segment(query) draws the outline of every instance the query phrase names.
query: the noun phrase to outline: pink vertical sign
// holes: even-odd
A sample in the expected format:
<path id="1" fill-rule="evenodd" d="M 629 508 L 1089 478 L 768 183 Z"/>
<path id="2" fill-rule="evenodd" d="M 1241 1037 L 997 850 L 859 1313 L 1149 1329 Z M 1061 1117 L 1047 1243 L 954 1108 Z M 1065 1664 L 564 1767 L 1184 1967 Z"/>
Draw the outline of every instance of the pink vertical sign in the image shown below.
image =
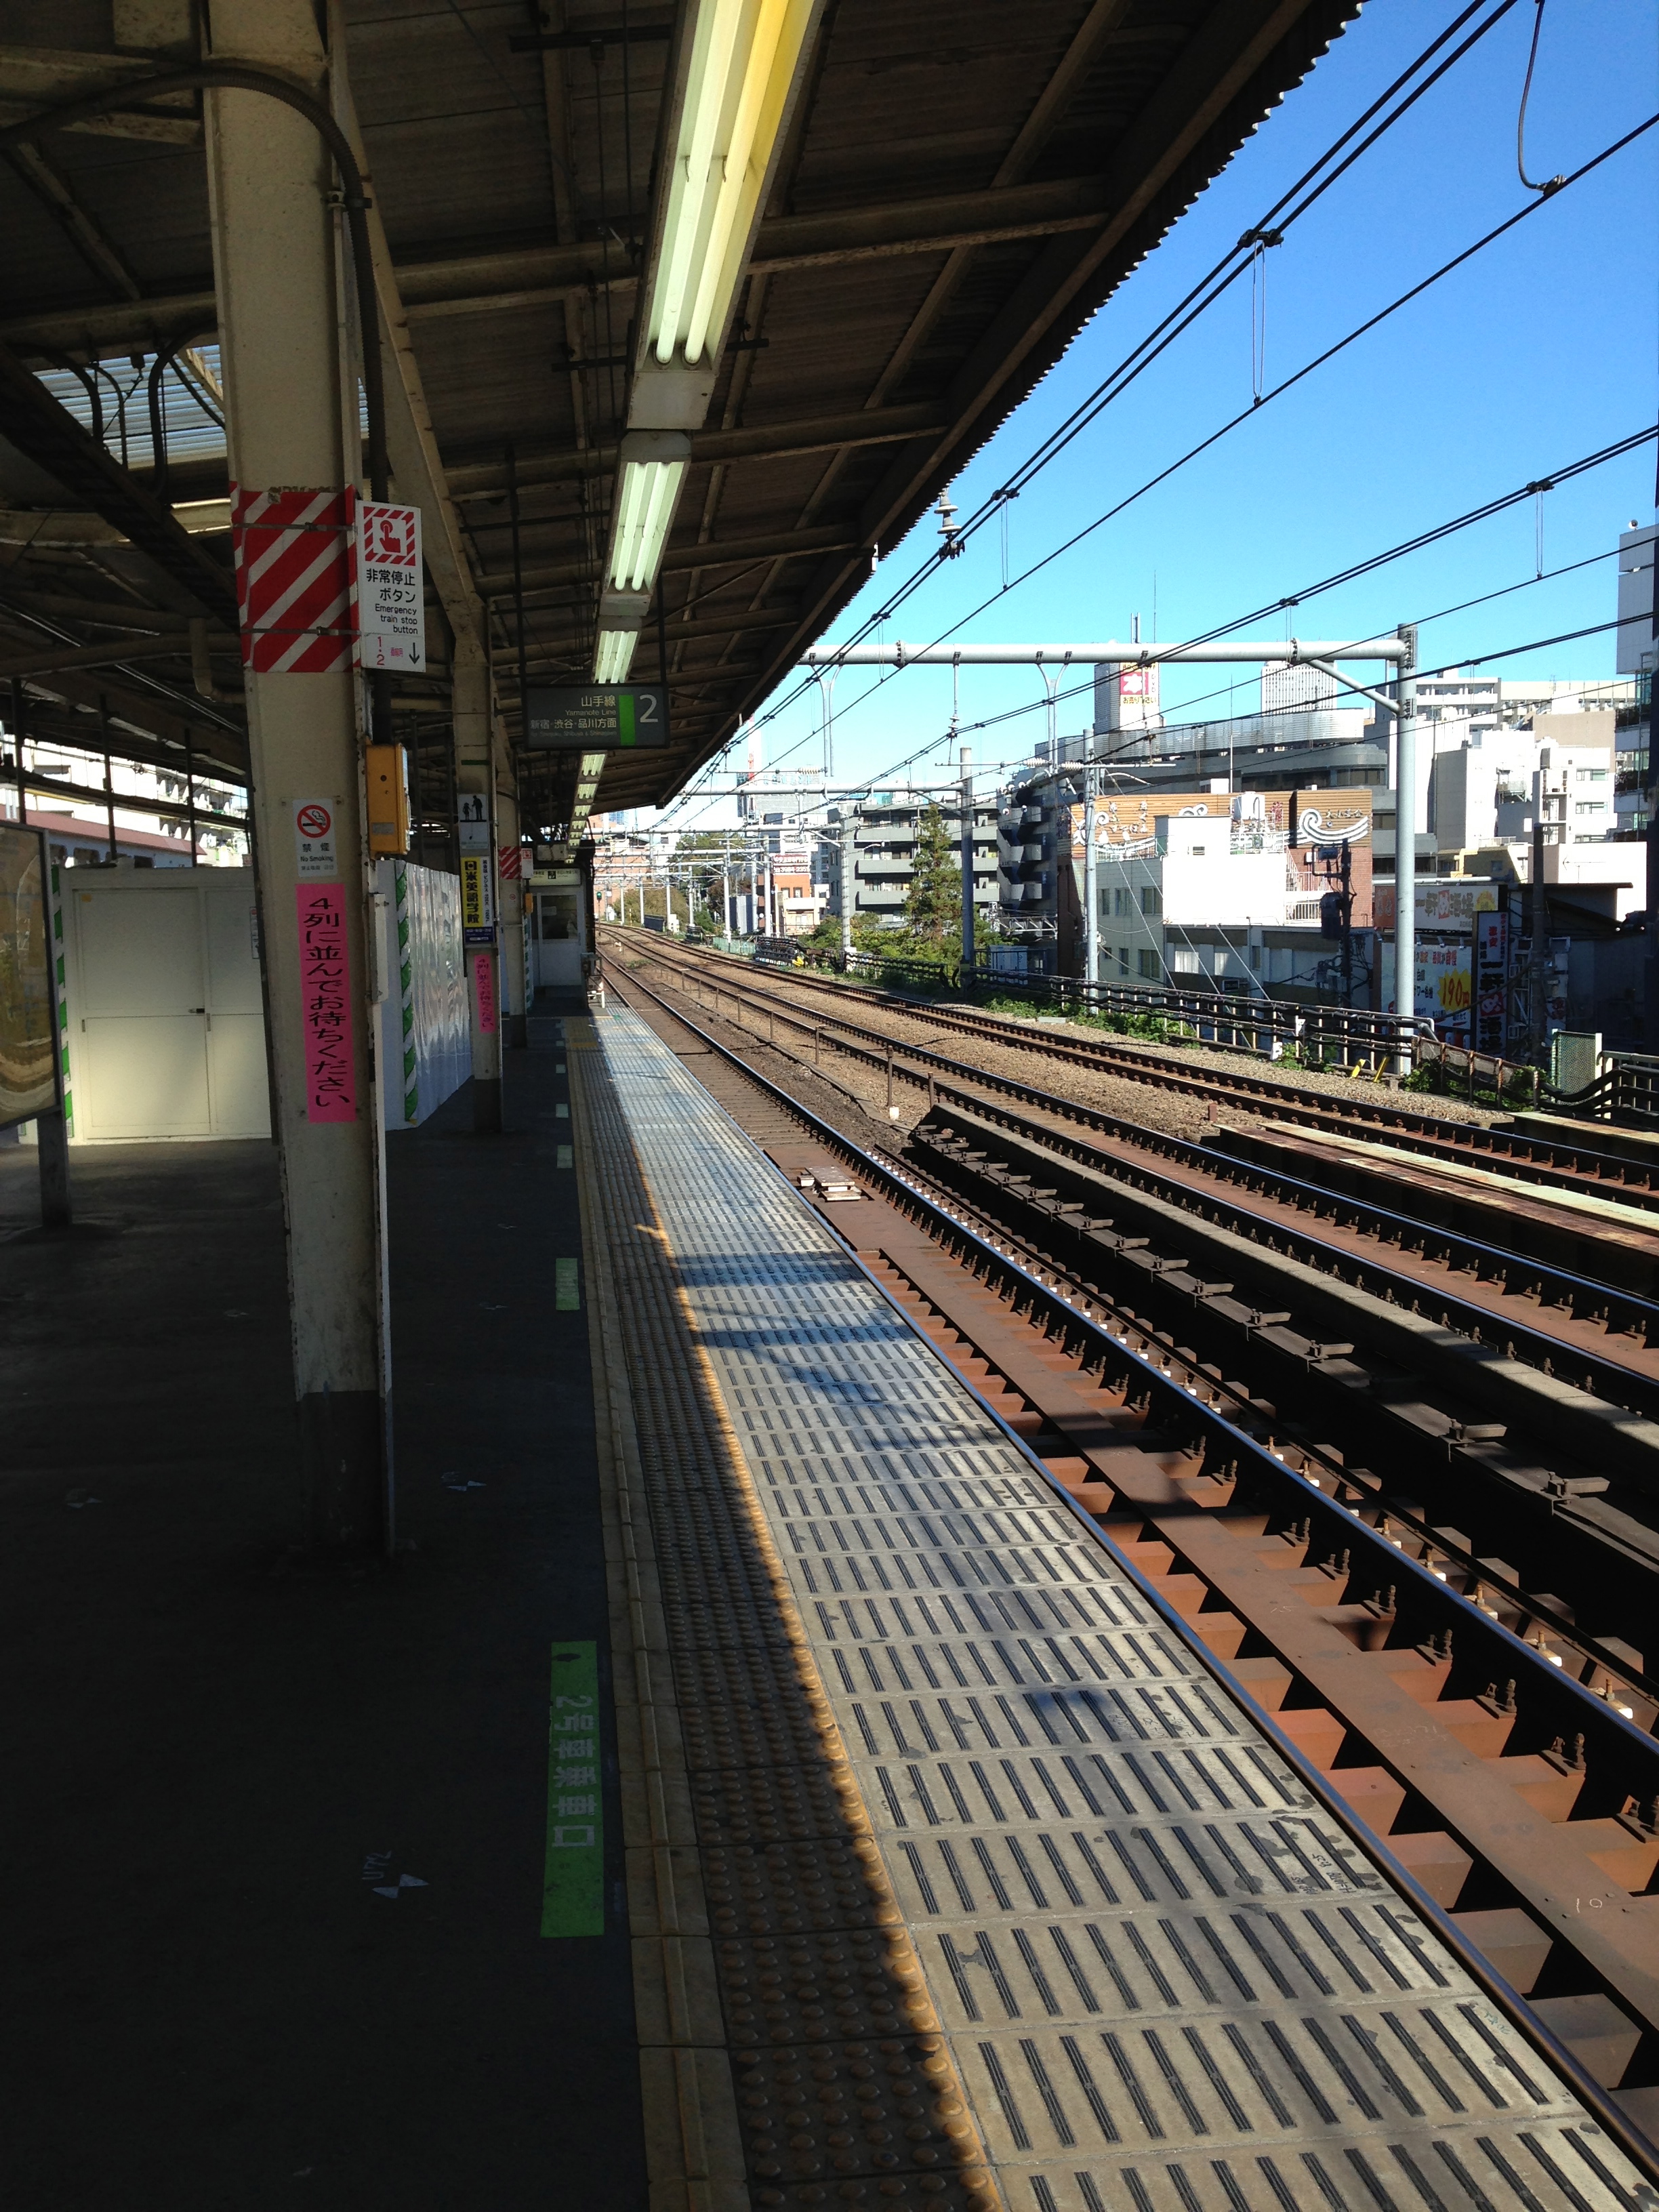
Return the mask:
<path id="1" fill-rule="evenodd" d="M 357 1119 L 344 886 L 337 883 L 303 884 L 296 887 L 302 1021 L 305 1053 L 307 1119 L 313 1123 L 351 1122 Z"/>
<path id="2" fill-rule="evenodd" d="M 494 1034 L 497 1028 L 497 1011 L 493 958 L 488 951 L 479 951 L 473 955 L 474 981 L 480 1031 L 485 1035 Z"/>

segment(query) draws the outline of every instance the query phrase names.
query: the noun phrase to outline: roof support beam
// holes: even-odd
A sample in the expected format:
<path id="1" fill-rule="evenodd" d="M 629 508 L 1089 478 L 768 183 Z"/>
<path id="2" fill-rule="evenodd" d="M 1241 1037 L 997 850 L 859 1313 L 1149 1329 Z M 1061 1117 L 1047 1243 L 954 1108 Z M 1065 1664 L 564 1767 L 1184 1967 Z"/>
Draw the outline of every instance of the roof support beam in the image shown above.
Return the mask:
<path id="1" fill-rule="evenodd" d="M 958 247 L 1098 229 L 1109 211 L 1109 186 L 1103 178 L 1085 176 L 807 216 L 770 217 L 761 223 L 749 273 L 773 274 L 874 258 L 950 252 Z M 395 276 L 407 319 L 414 324 L 442 317 L 507 312 L 588 297 L 606 283 L 605 257 L 599 240 L 398 264 Z M 210 288 L 116 305 L 21 314 L 0 320 L 0 337 L 18 347 L 118 356 L 211 324 L 217 309 Z M 617 291 L 634 288 L 635 274 L 611 266 L 608 283 Z"/>
<path id="2" fill-rule="evenodd" d="M 690 435 L 692 464 L 721 464 L 757 459 L 786 459 L 848 446 L 873 445 L 939 435 L 944 428 L 937 405 L 923 404 L 750 428 L 694 431 Z M 517 473 L 520 489 L 605 474 L 617 465 L 617 447 L 611 444 L 520 459 Z M 499 462 L 451 468 L 447 475 L 453 494 L 459 500 L 498 497 L 506 486 L 506 472 Z"/>
<path id="3" fill-rule="evenodd" d="M 0 432 L 56 479 L 72 500 L 79 500 L 125 536 L 211 614 L 233 629 L 239 623 L 232 576 L 181 526 L 170 508 L 137 483 L 6 347 L 0 343 Z"/>
<path id="4" fill-rule="evenodd" d="M 453 635 L 483 650 L 485 611 L 474 586 L 460 527 L 437 446 L 395 269 L 343 63 L 348 47 L 339 0 L 330 0 L 331 97 L 363 171 L 370 204 L 367 214 L 374 281 L 386 350 L 394 374 L 386 378 L 387 453 L 398 499 L 422 509 L 423 562 Z"/>
<path id="5" fill-rule="evenodd" d="M 665 553 L 659 567 L 663 572 L 726 567 L 856 550 L 848 532 L 842 526 L 828 526 L 771 538 L 690 545 Z M 585 562 L 526 568 L 522 581 L 526 591 L 591 581 L 590 568 Z M 510 571 L 487 574 L 479 579 L 480 593 L 487 599 L 511 598 L 515 582 Z"/>

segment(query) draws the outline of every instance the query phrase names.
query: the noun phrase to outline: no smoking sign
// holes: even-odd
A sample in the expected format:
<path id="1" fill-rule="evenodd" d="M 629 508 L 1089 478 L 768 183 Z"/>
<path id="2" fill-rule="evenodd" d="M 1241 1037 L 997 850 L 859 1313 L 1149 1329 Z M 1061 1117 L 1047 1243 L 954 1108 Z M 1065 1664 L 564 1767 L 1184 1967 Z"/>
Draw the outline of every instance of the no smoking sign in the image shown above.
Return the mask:
<path id="1" fill-rule="evenodd" d="M 335 816 L 337 801 L 313 799 L 294 801 L 294 820 L 296 856 L 296 874 L 299 881 L 341 880 L 336 839 Z"/>

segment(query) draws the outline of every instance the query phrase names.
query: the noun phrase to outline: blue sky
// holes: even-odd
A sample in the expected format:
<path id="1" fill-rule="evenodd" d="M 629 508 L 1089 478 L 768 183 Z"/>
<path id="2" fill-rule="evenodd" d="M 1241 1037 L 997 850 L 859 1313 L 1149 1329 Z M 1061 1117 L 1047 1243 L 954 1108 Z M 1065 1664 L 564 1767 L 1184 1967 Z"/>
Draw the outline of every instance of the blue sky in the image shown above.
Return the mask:
<path id="1" fill-rule="evenodd" d="M 989 527 L 908 602 L 884 636 L 1002 640 L 1127 636 L 1133 615 L 1165 641 L 1210 629 L 1651 423 L 1659 376 L 1659 129 L 1569 191 L 1034 579 L 966 620 L 1002 583 L 1000 532 Z M 1266 369 L 1269 386 L 1522 205 L 1514 129 L 1535 9 L 1525 0 L 1346 175 L 1267 258 Z M 1455 0 L 1374 0 L 1074 343 L 1066 356 L 951 487 L 964 515 L 982 500 L 1457 12 Z M 1249 402 L 1253 383 L 1250 284 L 1230 292 L 1010 507 L 1010 574 L 1014 575 Z M 1569 172 L 1659 106 L 1656 0 L 1547 0 L 1526 131 L 1529 175 Z M 1370 635 L 1534 574 L 1535 520 L 1533 501 L 1297 609 L 1301 635 Z M 875 777 L 946 729 L 951 703 L 949 671 L 912 671 L 874 692 L 874 671 L 846 671 L 835 687 L 836 776 Z M 1420 658 L 1432 665 L 1612 618 L 1615 562 L 1608 560 L 1425 629 Z M 1544 565 L 1553 568 L 1612 547 L 1620 529 L 1654 514 L 1651 446 L 1544 496 Z M 1494 663 L 1487 672 L 1579 678 L 1613 673 L 1611 635 Z M 849 636 L 938 542 L 932 518 L 895 549 L 830 638 Z M 1035 671 L 964 671 L 960 702 L 964 723 L 1042 697 Z M 816 691 L 764 732 L 765 758 L 814 764 L 821 758 Z M 1027 756 L 1044 722 L 1038 714 L 968 737 L 981 763 Z M 1215 690 L 1214 671 L 1165 672 L 1165 714 Z M 1061 729 L 1085 726 L 1083 697 L 1060 708 Z M 1237 711 L 1255 707 L 1255 685 L 1239 682 Z M 1253 632 L 1283 633 L 1285 616 Z"/>

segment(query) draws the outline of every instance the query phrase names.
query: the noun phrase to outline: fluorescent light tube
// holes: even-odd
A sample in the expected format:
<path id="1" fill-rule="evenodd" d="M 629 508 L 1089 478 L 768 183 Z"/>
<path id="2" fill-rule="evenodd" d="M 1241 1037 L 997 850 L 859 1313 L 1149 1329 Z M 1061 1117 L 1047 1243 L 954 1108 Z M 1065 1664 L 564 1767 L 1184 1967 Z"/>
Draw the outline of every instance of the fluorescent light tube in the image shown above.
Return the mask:
<path id="1" fill-rule="evenodd" d="M 623 460 L 618 489 L 608 577 L 613 588 L 633 592 L 649 591 L 654 580 L 687 465 L 685 460 Z"/>
<path id="2" fill-rule="evenodd" d="M 650 297 L 647 333 L 659 362 L 668 363 L 679 348 L 688 363 L 696 362 L 724 325 L 740 276 L 794 76 L 814 12 L 814 0 L 696 0 L 690 63 L 673 152 L 669 199 Z"/>
<path id="3" fill-rule="evenodd" d="M 626 680 L 639 637 L 637 631 L 601 630 L 598 635 L 594 666 L 594 682 L 617 684 Z"/>

